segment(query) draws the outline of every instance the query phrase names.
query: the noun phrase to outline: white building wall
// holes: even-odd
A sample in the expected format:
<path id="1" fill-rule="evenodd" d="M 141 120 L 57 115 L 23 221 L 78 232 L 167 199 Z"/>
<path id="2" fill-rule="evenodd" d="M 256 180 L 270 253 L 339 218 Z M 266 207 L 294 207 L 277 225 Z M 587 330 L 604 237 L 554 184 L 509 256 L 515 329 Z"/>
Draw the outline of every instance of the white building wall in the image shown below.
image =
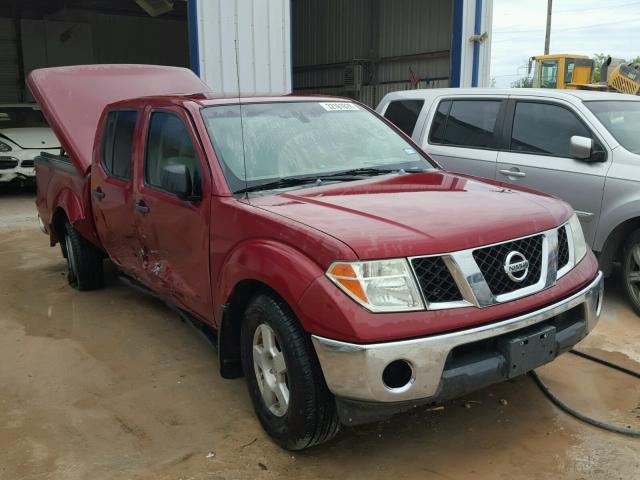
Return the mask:
<path id="1" fill-rule="evenodd" d="M 461 62 L 460 71 L 460 87 L 472 87 L 473 67 L 473 61 L 474 43 L 471 39 L 475 34 L 475 22 L 476 8 L 478 4 L 478 0 L 463 0 L 464 4 L 463 8 Z M 486 38 L 479 43 L 478 84 L 474 86 L 486 87 L 490 86 L 490 62 L 491 52 L 492 22 L 493 0 L 481 0 L 481 21 L 479 34 L 486 33 Z"/>
<path id="2" fill-rule="evenodd" d="M 200 76 L 211 88 L 214 93 L 225 96 L 267 94 L 283 94 L 291 92 L 291 41 L 289 0 L 196 0 L 196 15 L 199 69 Z"/>

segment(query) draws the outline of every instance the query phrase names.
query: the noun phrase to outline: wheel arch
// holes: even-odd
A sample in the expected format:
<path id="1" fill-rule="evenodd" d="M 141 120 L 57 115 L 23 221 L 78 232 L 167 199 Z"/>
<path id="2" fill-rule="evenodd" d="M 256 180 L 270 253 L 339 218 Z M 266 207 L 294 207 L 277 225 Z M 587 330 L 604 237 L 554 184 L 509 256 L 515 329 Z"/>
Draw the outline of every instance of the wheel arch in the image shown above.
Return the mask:
<path id="1" fill-rule="evenodd" d="M 606 238 L 605 242 L 599 256 L 600 266 L 606 276 L 610 274 L 614 263 L 620 260 L 621 253 L 626 240 L 634 231 L 640 229 L 640 216 L 636 216 L 625 220 L 619 223 Z"/>
<path id="2" fill-rule="evenodd" d="M 297 311 L 297 303 L 314 280 L 323 273 L 320 267 L 301 251 L 291 246 L 270 240 L 254 240 L 242 244 L 234 249 L 226 258 L 217 283 L 216 309 L 219 314 L 217 324 L 220 373 L 223 378 L 237 378 L 243 375 L 240 363 L 240 332 L 243 312 L 249 300 L 261 293 L 266 293 L 280 300 L 288 306 L 306 331 L 303 320 Z"/>

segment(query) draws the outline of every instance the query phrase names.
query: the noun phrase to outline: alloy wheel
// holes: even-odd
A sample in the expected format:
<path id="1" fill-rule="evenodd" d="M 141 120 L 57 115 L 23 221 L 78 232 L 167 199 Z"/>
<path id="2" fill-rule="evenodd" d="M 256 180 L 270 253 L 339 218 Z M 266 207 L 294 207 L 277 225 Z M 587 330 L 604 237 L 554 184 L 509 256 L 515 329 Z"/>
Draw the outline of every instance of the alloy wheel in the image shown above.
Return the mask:
<path id="1" fill-rule="evenodd" d="M 625 280 L 627 283 L 629 293 L 633 296 L 636 303 L 640 304 L 640 243 L 636 243 L 632 248 L 627 260 L 629 263 L 626 269 L 626 276 Z"/>
<path id="2" fill-rule="evenodd" d="M 253 339 L 253 355 L 254 371 L 262 398 L 269 411 L 276 416 L 281 417 L 286 414 L 289 404 L 290 394 L 287 373 L 287 368 L 284 356 L 273 329 L 267 323 L 262 323 L 256 328 Z"/>

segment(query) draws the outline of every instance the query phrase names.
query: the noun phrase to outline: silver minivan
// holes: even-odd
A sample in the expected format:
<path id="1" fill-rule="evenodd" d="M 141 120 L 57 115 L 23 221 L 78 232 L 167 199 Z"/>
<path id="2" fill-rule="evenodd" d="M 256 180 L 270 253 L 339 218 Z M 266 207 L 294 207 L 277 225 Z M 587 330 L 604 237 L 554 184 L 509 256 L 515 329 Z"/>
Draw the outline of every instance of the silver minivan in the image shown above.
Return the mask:
<path id="1" fill-rule="evenodd" d="M 571 90 L 527 89 L 432 89 L 395 92 L 386 95 L 377 108 L 379 112 L 410 136 L 447 170 L 496 180 L 549 193 L 570 203 L 581 220 L 586 239 L 598 256 L 603 271 L 608 274 L 616 263 L 620 264 L 627 295 L 635 311 L 640 315 L 640 97 L 613 93 Z"/>

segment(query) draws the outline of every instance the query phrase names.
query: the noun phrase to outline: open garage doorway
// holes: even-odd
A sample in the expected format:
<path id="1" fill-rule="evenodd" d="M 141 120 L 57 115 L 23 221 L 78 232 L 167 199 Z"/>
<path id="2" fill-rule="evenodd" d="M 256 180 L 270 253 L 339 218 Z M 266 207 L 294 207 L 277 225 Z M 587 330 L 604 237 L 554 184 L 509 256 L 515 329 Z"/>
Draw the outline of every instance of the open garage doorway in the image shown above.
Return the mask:
<path id="1" fill-rule="evenodd" d="M 293 91 L 303 93 L 318 93 L 348 96 L 374 107 L 387 92 L 414 88 L 446 87 L 450 86 L 453 0 L 291 0 Z"/>
<path id="2" fill-rule="evenodd" d="M 24 80 L 31 70 L 37 68 L 81 64 L 106 63 L 143 63 L 189 67 L 189 55 L 187 25 L 187 1 L 147 0 L 137 2 L 133 0 L 13 0 L 0 3 L 0 103 L 24 102 L 33 100 L 25 86 Z"/>

